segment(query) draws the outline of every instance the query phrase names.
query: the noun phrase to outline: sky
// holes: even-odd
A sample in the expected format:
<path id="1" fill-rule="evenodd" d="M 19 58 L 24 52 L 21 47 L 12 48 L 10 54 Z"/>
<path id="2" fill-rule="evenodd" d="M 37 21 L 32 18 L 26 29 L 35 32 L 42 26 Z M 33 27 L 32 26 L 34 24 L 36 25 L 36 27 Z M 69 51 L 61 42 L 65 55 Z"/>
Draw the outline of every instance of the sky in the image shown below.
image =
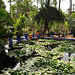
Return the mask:
<path id="1" fill-rule="evenodd" d="M 61 7 L 62 11 L 66 13 L 68 9 L 70 6 L 69 5 L 69 1 L 71 0 L 63 0 L 61 4 Z M 6 10 L 9 12 L 10 7 L 8 2 L 7 1 L 9 0 L 2 0 L 4 1 L 6 6 Z M 75 4 L 75 0 L 72 0 L 72 4 Z M 12 4 L 14 4 L 13 1 Z"/>

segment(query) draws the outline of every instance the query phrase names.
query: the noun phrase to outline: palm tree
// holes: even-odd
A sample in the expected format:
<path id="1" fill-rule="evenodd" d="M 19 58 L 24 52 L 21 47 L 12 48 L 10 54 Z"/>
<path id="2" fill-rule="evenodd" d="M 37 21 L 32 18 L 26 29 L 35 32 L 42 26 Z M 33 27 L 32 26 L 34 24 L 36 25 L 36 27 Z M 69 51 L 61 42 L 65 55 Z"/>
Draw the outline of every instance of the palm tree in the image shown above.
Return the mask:
<path id="1" fill-rule="evenodd" d="M 11 14 L 11 2 L 13 1 L 10 0 L 8 1 L 10 5 L 10 16 Z"/>
<path id="2" fill-rule="evenodd" d="M 70 0 L 70 9 L 69 13 L 71 16 L 72 6 L 72 0 Z"/>
<path id="3" fill-rule="evenodd" d="M 44 0 L 42 0 L 40 1 L 41 7 L 43 7 Z"/>
<path id="4" fill-rule="evenodd" d="M 17 3 L 17 17 L 19 17 L 20 12 L 20 8 L 19 10 L 20 6 L 19 5 L 21 1 L 24 1 L 22 0 L 14 0 L 12 1 Z"/>
<path id="5" fill-rule="evenodd" d="M 38 2 L 39 0 L 36 1 L 34 0 L 34 2 L 37 2 L 37 9 L 38 7 Z"/>
<path id="6" fill-rule="evenodd" d="M 10 15 L 11 13 L 11 0 L 10 0 L 9 4 L 10 2 Z"/>
<path id="7" fill-rule="evenodd" d="M 6 6 L 5 5 L 3 1 L 4 0 L 0 0 L 0 10 L 1 8 L 5 9 Z"/>
<path id="8" fill-rule="evenodd" d="M 58 10 L 54 7 L 50 7 L 50 5 L 48 8 L 49 3 L 47 6 L 46 4 L 46 7 L 40 9 L 40 10 L 36 16 L 35 14 L 34 21 L 35 19 L 38 23 L 39 24 L 42 19 L 42 23 L 44 24 L 44 29 L 42 33 L 45 33 L 48 29 L 49 24 L 51 24 L 52 26 L 53 22 L 53 21 L 62 22 L 64 21 L 64 15 Z"/>
<path id="9" fill-rule="evenodd" d="M 56 8 L 57 2 L 57 0 L 53 0 L 53 3 Z"/>
<path id="10" fill-rule="evenodd" d="M 52 0 L 46 0 L 46 5 L 49 6 L 50 6 L 50 1 Z"/>
<path id="11" fill-rule="evenodd" d="M 59 9 L 60 11 L 61 4 L 61 0 L 59 0 Z M 63 1 L 64 0 L 62 0 L 62 1 Z"/>
<path id="12" fill-rule="evenodd" d="M 59 9 L 60 11 L 61 0 L 59 0 Z"/>
<path id="13" fill-rule="evenodd" d="M 38 0 L 37 1 L 37 9 L 38 7 Z"/>
<path id="14" fill-rule="evenodd" d="M 75 10 L 74 7 L 75 9 L 75 4 L 73 4 L 73 13 Z"/>
<path id="15" fill-rule="evenodd" d="M 10 16 L 11 14 L 11 2 L 13 2 L 17 1 L 17 18 L 19 14 L 19 0 L 10 0 L 8 1 L 10 5 Z"/>
<path id="16" fill-rule="evenodd" d="M 19 17 L 19 12 L 20 14 L 19 7 L 19 2 L 20 4 L 19 0 L 17 2 L 17 17 Z"/>

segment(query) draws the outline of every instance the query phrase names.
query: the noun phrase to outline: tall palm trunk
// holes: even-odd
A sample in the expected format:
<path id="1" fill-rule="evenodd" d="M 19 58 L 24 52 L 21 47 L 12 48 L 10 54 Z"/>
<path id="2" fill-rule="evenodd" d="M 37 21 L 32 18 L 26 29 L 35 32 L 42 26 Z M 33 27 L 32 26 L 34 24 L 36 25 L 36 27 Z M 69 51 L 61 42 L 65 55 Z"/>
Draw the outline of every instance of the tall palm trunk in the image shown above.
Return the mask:
<path id="1" fill-rule="evenodd" d="M 8 1 L 10 5 L 10 16 L 11 14 L 11 0 Z"/>
<path id="2" fill-rule="evenodd" d="M 60 11 L 61 0 L 59 0 L 59 9 Z"/>
<path id="3" fill-rule="evenodd" d="M 48 0 L 48 7 L 50 4 L 50 0 Z"/>
<path id="4" fill-rule="evenodd" d="M 50 1 L 52 0 L 46 0 L 46 6 L 50 7 L 48 6 L 50 6 Z"/>
<path id="5" fill-rule="evenodd" d="M 70 9 L 69 13 L 71 16 L 72 6 L 72 0 L 70 0 Z"/>
<path id="6" fill-rule="evenodd" d="M 53 1 L 55 8 L 57 4 L 57 0 L 53 0 Z"/>
<path id="7" fill-rule="evenodd" d="M 45 20 L 44 27 L 44 33 L 47 31 L 49 22 L 46 18 Z M 50 5 L 50 0 L 45 1 L 47 2 L 46 5 L 47 9 L 46 7 L 46 15 L 48 13 L 49 9 L 48 8 Z"/>
<path id="8" fill-rule="evenodd" d="M 75 3 L 74 5 L 73 3 L 73 13 L 74 11 Z"/>
<path id="9" fill-rule="evenodd" d="M 48 22 L 49 21 L 45 20 L 44 27 L 44 33 L 47 31 L 48 27 Z"/>
<path id="10" fill-rule="evenodd" d="M 41 0 L 41 7 L 43 7 L 45 1 L 43 0 Z"/>
<path id="11" fill-rule="evenodd" d="M 37 1 L 37 9 L 38 7 L 38 0 Z"/>
<path id="12" fill-rule="evenodd" d="M 18 0 L 17 5 L 17 16 L 18 18 L 20 13 L 19 6 L 19 0 Z"/>
<path id="13" fill-rule="evenodd" d="M 43 7 L 43 0 L 41 0 L 41 7 Z"/>

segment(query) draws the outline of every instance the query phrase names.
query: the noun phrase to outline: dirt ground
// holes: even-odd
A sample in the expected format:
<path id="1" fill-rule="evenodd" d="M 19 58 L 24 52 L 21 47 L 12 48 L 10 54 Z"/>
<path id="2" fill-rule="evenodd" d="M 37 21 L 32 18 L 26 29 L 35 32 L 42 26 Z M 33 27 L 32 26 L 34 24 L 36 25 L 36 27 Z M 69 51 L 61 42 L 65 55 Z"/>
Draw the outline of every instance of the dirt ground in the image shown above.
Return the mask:
<path id="1" fill-rule="evenodd" d="M 60 38 L 65 38 L 70 39 L 75 39 L 75 37 L 72 36 L 74 35 L 68 35 L 64 37 L 61 36 L 63 35 L 60 35 Z M 53 36 L 58 38 L 58 36 L 56 35 Z"/>

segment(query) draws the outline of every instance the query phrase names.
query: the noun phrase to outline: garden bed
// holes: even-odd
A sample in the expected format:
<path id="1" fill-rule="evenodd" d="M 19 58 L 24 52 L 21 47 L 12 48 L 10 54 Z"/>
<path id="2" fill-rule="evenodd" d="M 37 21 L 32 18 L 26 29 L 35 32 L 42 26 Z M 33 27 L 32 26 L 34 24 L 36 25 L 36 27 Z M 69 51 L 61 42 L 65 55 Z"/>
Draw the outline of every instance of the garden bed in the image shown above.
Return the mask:
<path id="1" fill-rule="evenodd" d="M 37 41 L 29 41 L 25 43 L 26 42 L 21 43 L 17 43 L 13 46 L 15 49 L 11 51 L 8 52 L 8 54 L 11 58 L 12 57 L 14 56 L 17 60 L 18 58 L 18 63 L 20 63 L 20 66 L 15 70 L 8 66 L 8 68 L 9 68 L 11 69 L 4 70 L 3 73 L 4 75 L 7 71 L 8 74 L 15 75 L 21 74 L 28 75 L 42 75 L 40 74 L 44 75 L 46 74 L 47 75 L 58 75 L 60 72 L 60 75 L 70 74 L 71 75 L 73 73 L 75 73 L 75 59 L 73 56 L 72 60 L 70 57 L 71 61 L 66 61 L 66 62 L 61 58 L 63 58 L 66 51 L 72 53 L 70 54 L 74 53 L 75 49 L 75 46 L 73 44 L 75 43 L 72 41 L 64 41 L 50 40 L 44 39 L 40 39 Z M 51 47 L 51 50 L 48 49 Z M 69 50 L 71 51 L 68 51 Z"/>

